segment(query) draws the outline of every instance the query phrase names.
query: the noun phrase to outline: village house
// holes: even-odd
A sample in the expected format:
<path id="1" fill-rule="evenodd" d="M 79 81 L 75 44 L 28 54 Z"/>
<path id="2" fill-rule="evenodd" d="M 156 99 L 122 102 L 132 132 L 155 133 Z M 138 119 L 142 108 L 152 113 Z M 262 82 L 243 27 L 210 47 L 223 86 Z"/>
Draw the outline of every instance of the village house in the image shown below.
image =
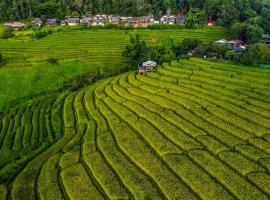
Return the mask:
<path id="1" fill-rule="evenodd" d="M 147 73 L 151 72 L 155 72 L 156 70 L 157 63 L 152 61 L 147 61 L 142 64 L 138 66 L 138 71 L 140 75 L 145 75 Z"/>
<path id="2" fill-rule="evenodd" d="M 140 18 L 136 17 L 129 17 L 128 21 L 129 25 L 135 26 L 136 27 L 140 26 Z"/>
<path id="3" fill-rule="evenodd" d="M 109 22 L 112 24 L 119 24 L 120 20 L 120 16 L 118 16 L 110 15 L 109 18 Z"/>
<path id="4" fill-rule="evenodd" d="M 227 45 L 228 41 L 229 40 L 222 39 L 217 41 L 216 40 L 215 44 L 222 45 Z"/>
<path id="5" fill-rule="evenodd" d="M 4 25 L 4 28 L 8 28 L 15 31 L 23 29 L 25 26 L 25 24 L 21 22 L 13 22 L 9 23 L 5 23 Z"/>
<path id="6" fill-rule="evenodd" d="M 105 22 L 105 15 L 96 15 L 92 20 L 92 25 L 95 26 L 104 26 Z"/>
<path id="7" fill-rule="evenodd" d="M 213 26 L 216 22 L 213 20 L 208 20 L 207 23 L 208 26 Z"/>
<path id="8" fill-rule="evenodd" d="M 67 18 L 66 21 L 68 26 L 76 26 L 80 25 L 80 18 L 74 17 L 76 18 Z"/>
<path id="9" fill-rule="evenodd" d="M 126 17 L 122 17 L 124 16 L 120 17 L 120 23 L 124 25 L 128 25 L 128 18 Z"/>
<path id="10" fill-rule="evenodd" d="M 263 34 L 262 39 L 262 43 L 266 44 L 270 49 L 270 35 L 268 34 Z"/>
<path id="11" fill-rule="evenodd" d="M 32 26 L 36 27 L 40 27 L 42 24 L 42 20 L 40 18 L 36 18 L 31 22 Z"/>
<path id="12" fill-rule="evenodd" d="M 186 20 L 186 18 L 183 14 L 182 16 L 176 16 L 175 19 L 175 23 L 179 25 L 184 25 Z"/>
<path id="13" fill-rule="evenodd" d="M 88 26 L 92 25 L 93 19 L 89 17 L 85 17 L 80 20 L 80 24 L 84 26 Z"/>
<path id="14" fill-rule="evenodd" d="M 166 15 L 162 17 L 160 21 L 161 21 L 161 24 L 171 24 L 169 25 L 175 24 L 175 16 L 168 16 Z"/>
<path id="15" fill-rule="evenodd" d="M 154 16 L 150 15 L 148 16 L 141 16 L 140 19 L 140 25 L 142 26 L 146 26 L 144 27 L 151 25 L 155 24 L 154 23 Z"/>
<path id="16" fill-rule="evenodd" d="M 127 21 L 128 25 L 134 25 L 136 22 L 135 23 L 136 19 L 132 17 L 127 17 Z"/>
<path id="17" fill-rule="evenodd" d="M 57 20 L 53 18 L 51 19 L 47 19 L 46 24 L 48 26 L 56 26 L 57 24 Z"/>
<path id="18" fill-rule="evenodd" d="M 242 40 L 231 40 L 227 42 L 227 45 L 233 48 L 236 47 L 242 46 L 244 43 Z"/>
<path id="19" fill-rule="evenodd" d="M 232 40 L 228 41 L 224 39 L 222 39 L 217 41 L 216 40 L 215 44 L 220 45 L 224 45 L 230 47 L 232 50 L 233 51 L 237 53 L 241 53 L 245 51 L 246 49 L 245 45 L 244 47 L 244 42 L 241 40 Z"/>
<path id="20" fill-rule="evenodd" d="M 61 20 L 60 25 L 62 26 L 66 26 L 66 20 Z"/>

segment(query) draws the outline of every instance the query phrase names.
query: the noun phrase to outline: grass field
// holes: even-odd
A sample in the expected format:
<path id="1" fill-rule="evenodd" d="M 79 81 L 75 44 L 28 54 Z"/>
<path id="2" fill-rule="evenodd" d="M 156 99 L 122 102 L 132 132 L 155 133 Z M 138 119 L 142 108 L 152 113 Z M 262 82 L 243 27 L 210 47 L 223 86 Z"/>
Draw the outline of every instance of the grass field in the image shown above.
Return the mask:
<path id="1" fill-rule="evenodd" d="M 35 99 L 27 105 L 18 107 L 1 116 L 0 127 L 0 181 L 0 199 L 10 198 L 15 199 L 164 199 L 224 199 L 247 199 L 254 200 L 269 199 L 270 193 L 270 70 L 260 69 L 216 63 L 198 59 L 176 61 L 158 68 L 158 72 L 139 77 L 135 72 L 130 72 L 114 77 L 108 78 L 74 92 L 68 92 Z"/>
<path id="2" fill-rule="evenodd" d="M 166 37 L 169 36 L 178 41 L 183 39 L 192 37 L 201 39 L 205 41 L 213 41 L 227 37 L 224 29 L 220 28 L 208 28 L 206 29 L 192 29 L 164 30 L 135 30 L 131 31 L 119 30 L 76 30 L 64 29 L 60 32 L 56 31 L 51 35 L 39 40 L 33 40 L 31 37 L 23 35 L 28 33 L 15 32 L 20 36 L 9 39 L 0 39 L 0 53 L 4 57 L 6 64 L 0 67 L 0 110 L 8 103 L 23 97 L 46 92 L 59 88 L 63 85 L 64 80 L 83 74 L 96 68 L 102 69 L 106 73 L 110 73 L 122 67 L 127 67 L 123 60 L 122 53 L 125 47 L 129 42 L 129 35 L 138 33 L 142 35 L 144 40 L 151 44 L 155 44 Z M 48 64 L 48 59 L 57 58 L 59 65 L 52 65 Z"/>

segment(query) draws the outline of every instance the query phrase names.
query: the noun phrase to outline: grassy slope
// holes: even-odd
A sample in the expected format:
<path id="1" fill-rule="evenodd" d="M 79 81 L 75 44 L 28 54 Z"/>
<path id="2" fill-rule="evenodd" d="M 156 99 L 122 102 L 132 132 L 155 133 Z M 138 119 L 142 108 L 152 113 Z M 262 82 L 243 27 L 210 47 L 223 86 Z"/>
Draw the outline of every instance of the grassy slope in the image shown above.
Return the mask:
<path id="1" fill-rule="evenodd" d="M 269 181 L 270 177 L 270 89 L 270 70 L 260 69 L 215 63 L 199 59 L 191 59 L 190 61 L 184 60 L 160 67 L 157 72 L 139 77 L 134 71 L 100 81 L 78 91 L 34 100 L 30 106 L 34 117 L 26 118 L 27 109 L 20 107 L 3 116 L 0 122 L 0 138 L 5 138 L 0 145 L 0 154 L 5 161 L 3 152 L 14 154 L 11 149 L 21 151 L 31 146 L 36 150 L 46 142 L 55 143 L 45 151 L 29 162 L 27 160 L 17 161 L 17 165 L 28 162 L 24 169 L 18 168 L 19 173 L 8 189 L 8 194 L 14 199 L 34 199 L 38 196 L 42 199 L 60 199 L 64 197 L 70 199 L 125 199 L 129 198 L 142 199 L 176 199 L 180 196 L 187 199 L 268 199 L 270 195 Z M 50 118 L 52 109 L 57 110 L 63 121 L 64 132 L 59 133 L 52 123 L 58 117 Z M 6 167 L 6 174 L 0 166 L 0 181 L 16 164 Z M 27 124 L 33 125 L 33 131 L 24 132 L 18 131 L 24 128 Z M 5 195 L 7 186 L 0 183 L 0 197 Z M 44 127 L 44 116 L 49 125 L 37 132 L 35 127 Z M 24 137 L 24 144 L 19 140 Z M 22 121 L 20 116 L 24 116 Z"/>
<path id="2" fill-rule="evenodd" d="M 0 52 L 7 61 L 7 65 L 0 69 L 0 109 L 9 102 L 25 96 L 32 95 L 41 92 L 46 92 L 61 86 L 66 77 L 70 78 L 89 71 L 95 67 L 102 68 L 107 72 L 113 71 L 117 68 L 125 66 L 121 53 L 129 41 L 129 34 L 140 33 L 146 41 L 153 45 L 166 36 L 172 37 L 179 41 L 189 37 L 199 38 L 205 41 L 212 41 L 226 37 L 224 29 L 216 28 L 215 29 L 193 30 L 143 30 L 135 31 L 113 30 L 83 30 L 85 31 L 64 29 L 40 40 L 33 40 L 26 36 L 21 36 L 6 40 L 0 38 Z M 56 66 L 51 66 L 45 63 L 48 58 L 55 58 L 59 59 L 60 65 Z"/>

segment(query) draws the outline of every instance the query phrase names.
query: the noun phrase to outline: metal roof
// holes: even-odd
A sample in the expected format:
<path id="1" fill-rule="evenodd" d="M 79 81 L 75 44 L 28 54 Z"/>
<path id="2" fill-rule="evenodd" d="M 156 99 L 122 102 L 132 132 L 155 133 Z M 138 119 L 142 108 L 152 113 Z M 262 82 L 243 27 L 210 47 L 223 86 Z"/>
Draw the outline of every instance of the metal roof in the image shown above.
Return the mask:
<path id="1" fill-rule="evenodd" d="M 143 63 L 143 66 L 148 66 L 149 65 L 156 66 L 158 64 L 156 62 L 152 61 L 147 61 Z"/>

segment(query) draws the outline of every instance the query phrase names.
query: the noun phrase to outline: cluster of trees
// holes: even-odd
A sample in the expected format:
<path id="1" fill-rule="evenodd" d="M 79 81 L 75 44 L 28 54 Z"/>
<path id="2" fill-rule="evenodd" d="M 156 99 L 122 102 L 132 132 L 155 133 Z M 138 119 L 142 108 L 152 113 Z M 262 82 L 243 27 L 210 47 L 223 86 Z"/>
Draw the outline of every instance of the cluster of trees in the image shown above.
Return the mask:
<path id="1" fill-rule="evenodd" d="M 130 42 L 131 44 L 126 47 L 123 53 L 124 57 L 130 65 L 133 70 L 140 64 L 147 60 L 152 60 L 160 64 L 165 62 L 169 62 L 183 58 L 188 58 L 188 54 L 192 53 L 193 56 L 210 58 L 213 59 L 222 59 L 229 60 L 236 63 L 240 63 L 249 65 L 264 64 L 270 64 L 270 50 L 265 44 L 257 43 L 250 45 L 245 52 L 241 53 L 234 52 L 230 47 L 223 45 L 218 45 L 214 43 L 209 43 L 203 42 L 198 39 L 186 39 L 181 42 L 176 42 L 171 38 L 167 38 L 162 41 L 158 45 L 154 46 L 150 46 L 145 43 L 138 34 L 134 36 L 130 36 Z"/>

